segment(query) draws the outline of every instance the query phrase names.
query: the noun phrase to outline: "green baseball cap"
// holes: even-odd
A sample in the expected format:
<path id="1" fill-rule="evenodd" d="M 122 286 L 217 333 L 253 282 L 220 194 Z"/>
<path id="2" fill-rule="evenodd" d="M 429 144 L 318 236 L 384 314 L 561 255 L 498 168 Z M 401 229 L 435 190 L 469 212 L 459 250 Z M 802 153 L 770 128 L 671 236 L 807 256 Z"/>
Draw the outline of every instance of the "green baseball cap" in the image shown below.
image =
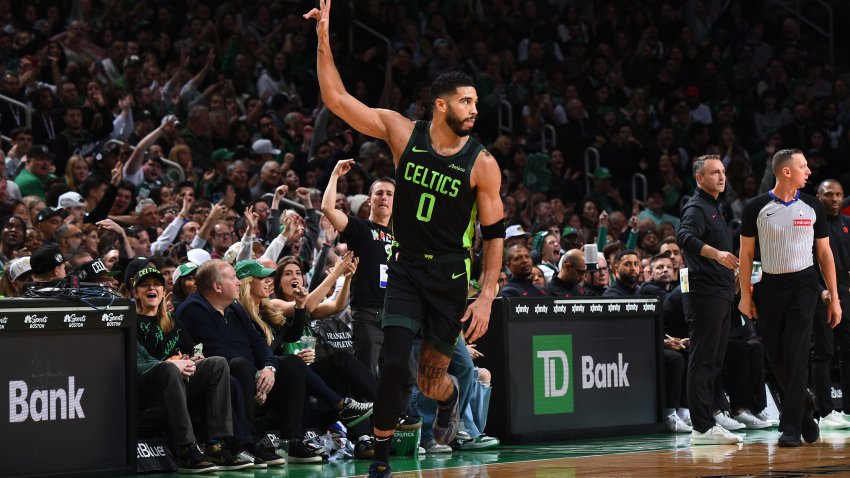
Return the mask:
<path id="1" fill-rule="evenodd" d="M 578 235 L 579 231 L 575 228 L 568 226 L 564 228 L 562 232 L 562 236 L 574 235 Z"/>
<path id="2" fill-rule="evenodd" d="M 235 265 L 236 277 L 241 280 L 246 277 L 264 278 L 274 274 L 275 270 L 262 266 L 258 261 L 251 259 L 247 260 L 241 261 Z"/>
<path id="3" fill-rule="evenodd" d="M 601 166 L 596 168 L 593 174 L 593 177 L 600 180 L 609 179 L 613 177 L 608 167 Z"/>
<path id="4" fill-rule="evenodd" d="M 212 162 L 229 161 L 233 159 L 234 153 L 226 148 L 221 148 L 216 150 L 212 153 L 211 158 Z"/>
<path id="5" fill-rule="evenodd" d="M 172 281 L 175 282 L 180 278 L 188 275 L 197 270 L 199 266 L 197 264 L 190 262 L 179 265 L 172 274 Z"/>

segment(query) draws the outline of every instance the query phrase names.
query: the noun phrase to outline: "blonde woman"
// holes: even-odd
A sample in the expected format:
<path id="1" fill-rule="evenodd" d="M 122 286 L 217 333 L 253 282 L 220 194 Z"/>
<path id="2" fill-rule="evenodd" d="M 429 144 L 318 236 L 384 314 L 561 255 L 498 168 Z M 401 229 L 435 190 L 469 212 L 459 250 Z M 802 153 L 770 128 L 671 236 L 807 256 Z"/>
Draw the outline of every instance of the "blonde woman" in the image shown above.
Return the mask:
<path id="1" fill-rule="evenodd" d="M 192 181 L 193 184 L 197 182 L 198 177 L 193 165 L 192 153 L 189 147 L 184 144 L 175 145 L 170 151 L 168 159 L 178 164 L 183 168 L 185 175 L 185 181 Z M 171 179 L 176 181 L 176 176 Z"/>
<path id="2" fill-rule="evenodd" d="M 178 447 L 178 473 L 195 473 L 219 470 L 235 470 L 254 466 L 253 462 L 233 456 L 221 440 L 233 435 L 228 361 L 221 357 L 205 357 L 193 353 L 194 343 L 188 333 L 182 330 L 166 309 L 165 279 L 158 269 L 150 267 L 140 270 L 131 278 L 130 287 L 135 302 L 138 322 L 138 352 L 137 363 L 139 400 L 143 406 L 162 405 L 172 439 Z M 203 401 L 205 405 L 207 434 L 210 438 L 203 453 L 198 446 L 188 410 L 188 401 Z"/>
<path id="3" fill-rule="evenodd" d="M 313 363 L 315 356 L 313 350 L 303 350 L 294 355 L 282 354 L 279 352 L 286 349 L 284 344 L 297 342 L 304 334 L 307 315 L 305 306 L 309 297 L 302 286 L 297 286 L 294 291 L 291 320 L 285 317 L 285 309 L 279 305 L 281 301 L 269 301 L 273 286 L 275 270 L 263 267 L 258 261 L 252 259 L 238 262 L 235 268 L 237 277 L 240 281 L 240 302 L 257 328 L 277 355 L 282 355 L 280 361 L 281 367 L 294 366 L 292 360 L 306 364 Z M 348 427 L 354 426 L 369 417 L 372 412 L 372 402 L 361 403 L 350 398 L 344 398 L 327 385 L 312 367 L 307 367 L 305 375 L 307 390 L 333 410 L 337 411 L 340 420 Z"/>
<path id="4" fill-rule="evenodd" d="M 89 175 L 90 169 L 88 162 L 80 155 L 72 155 L 69 159 L 65 171 L 65 181 L 68 186 L 75 191 L 80 192 L 81 186 L 85 182 Z"/>

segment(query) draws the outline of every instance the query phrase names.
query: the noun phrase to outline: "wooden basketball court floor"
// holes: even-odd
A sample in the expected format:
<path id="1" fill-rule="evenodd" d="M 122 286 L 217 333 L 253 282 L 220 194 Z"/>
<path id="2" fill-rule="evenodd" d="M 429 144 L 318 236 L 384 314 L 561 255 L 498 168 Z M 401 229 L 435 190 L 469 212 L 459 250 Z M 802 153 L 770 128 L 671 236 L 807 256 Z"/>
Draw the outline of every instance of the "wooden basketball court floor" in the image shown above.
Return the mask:
<path id="1" fill-rule="evenodd" d="M 850 477 L 850 430 L 823 432 L 819 442 L 797 448 L 779 448 L 775 445 L 779 435 L 775 428 L 764 431 L 744 431 L 745 440 L 742 445 L 721 445 L 690 447 L 688 434 L 661 434 L 626 437 L 589 439 L 536 445 L 508 446 L 487 450 L 391 459 L 394 477 L 401 478 L 548 478 L 603 477 L 607 478 L 646 477 Z M 369 462 L 348 460 L 317 465 L 290 464 L 283 467 L 245 472 L 219 472 L 220 477 L 240 477 L 331 478 L 366 475 Z"/>

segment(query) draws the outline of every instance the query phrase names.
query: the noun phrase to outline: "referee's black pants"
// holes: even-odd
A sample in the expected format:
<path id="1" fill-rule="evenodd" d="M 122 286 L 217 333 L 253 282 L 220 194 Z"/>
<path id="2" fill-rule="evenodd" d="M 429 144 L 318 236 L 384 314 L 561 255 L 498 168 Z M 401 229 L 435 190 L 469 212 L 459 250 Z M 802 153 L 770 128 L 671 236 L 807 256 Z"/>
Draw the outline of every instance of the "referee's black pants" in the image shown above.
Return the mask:
<path id="1" fill-rule="evenodd" d="M 837 343 L 839 352 L 839 365 L 842 395 L 849 398 L 842 402 L 850 401 L 850 321 L 846 322 L 842 320 L 834 329 L 827 323 L 827 306 L 818 298 L 813 325 L 813 340 L 811 374 L 816 406 L 821 417 L 828 415 L 834 408 L 831 393 L 830 367 Z M 842 306 L 850 303 L 850 291 L 846 285 L 839 285 L 839 295 Z M 850 409 L 845 403 L 844 410 Z"/>
<path id="2" fill-rule="evenodd" d="M 687 382 L 687 401 L 694 430 L 704 433 L 715 425 L 714 415 L 715 387 L 719 382 L 730 331 L 731 300 L 724 299 L 709 295 L 690 292 L 683 295 L 685 317 L 689 327 L 690 347 Z"/>
<path id="3" fill-rule="evenodd" d="M 818 278 L 815 269 L 811 267 L 802 271 L 784 274 L 763 274 L 763 279 L 754 287 L 754 297 L 759 318 L 760 328 L 772 372 L 783 392 L 779 430 L 799 435 L 805 411 L 813 409 L 813 401 L 807 391 L 808 362 L 811 346 L 812 323 L 819 292 Z"/>

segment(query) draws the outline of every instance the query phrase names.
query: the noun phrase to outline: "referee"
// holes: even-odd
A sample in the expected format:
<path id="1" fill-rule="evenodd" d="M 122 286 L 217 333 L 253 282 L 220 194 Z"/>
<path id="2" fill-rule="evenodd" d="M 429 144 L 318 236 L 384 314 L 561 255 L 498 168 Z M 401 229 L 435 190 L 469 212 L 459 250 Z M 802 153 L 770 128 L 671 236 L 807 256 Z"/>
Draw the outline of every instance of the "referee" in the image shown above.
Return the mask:
<path id="1" fill-rule="evenodd" d="M 760 317 L 760 329 L 773 373 L 784 393 L 779 427 L 782 434 L 777 445 L 781 447 L 796 447 L 802 445 L 800 436 L 809 444 L 819 439 L 819 428 L 813 417 L 813 401 L 807 390 L 807 368 L 811 342 L 812 322 L 820 289 L 812 251 L 817 258 L 824 281 L 832 298 L 838 298 L 834 260 L 829 241 L 829 228 L 823 204 L 814 197 L 800 192 L 811 172 L 800 149 L 784 149 L 773 156 L 772 167 L 777 182 L 773 189 L 748 201 L 743 210 L 741 227 L 740 268 L 741 298 L 738 309 L 748 317 Z M 750 283 L 756 238 L 759 239 L 763 277 L 751 294 Z M 834 328 L 841 321 L 841 309 L 838 300 L 833 300 L 827 307 L 826 318 L 829 325 Z"/>
<path id="2" fill-rule="evenodd" d="M 717 198 L 726 188 L 726 171 L 719 155 L 704 155 L 694 161 L 693 172 L 699 188 L 683 208 L 681 223 L 676 240 L 684 249 L 685 266 L 681 270 L 682 280 L 680 281 L 685 317 L 688 324 L 690 340 L 690 353 L 687 378 L 687 396 L 692 425 L 691 444 L 734 444 L 742 442 L 742 437 L 731 433 L 715 422 L 713 411 L 714 392 L 722 367 L 729 334 L 735 278 L 733 273 L 739 262 L 732 252 L 732 236 L 726 224 Z"/>

